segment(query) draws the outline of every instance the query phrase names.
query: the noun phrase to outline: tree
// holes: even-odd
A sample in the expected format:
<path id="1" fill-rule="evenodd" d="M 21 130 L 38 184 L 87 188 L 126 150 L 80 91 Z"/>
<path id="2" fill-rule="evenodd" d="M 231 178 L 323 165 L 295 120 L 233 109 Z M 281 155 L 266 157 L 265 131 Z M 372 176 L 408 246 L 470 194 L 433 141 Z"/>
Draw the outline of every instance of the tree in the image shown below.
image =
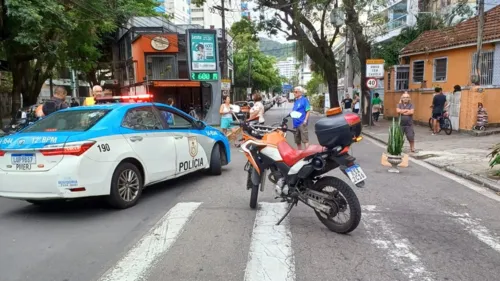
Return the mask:
<path id="1" fill-rule="evenodd" d="M 308 96 L 314 95 L 319 93 L 319 86 L 325 83 L 324 78 L 321 76 L 323 75 L 316 72 L 314 72 L 313 71 L 311 80 L 309 80 L 305 87 Z"/>
<path id="2" fill-rule="evenodd" d="M 338 4 L 333 0 L 314 0 L 310 1 L 288 0 L 257 0 L 256 3 L 261 11 L 261 16 L 259 24 L 259 28 L 268 32 L 269 35 L 275 35 L 279 32 L 283 33 L 287 36 L 287 40 L 296 40 L 303 50 L 316 65 L 324 71 L 329 91 L 331 107 L 339 106 L 337 90 L 338 84 L 337 77 L 336 60 L 332 48 L 334 42 L 340 32 L 340 28 L 333 28 L 329 22 L 329 12 Z M 277 11 L 274 18 L 268 19 L 263 15 L 268 9 L 273 9 Z"/>
<path id="3" fill-rule="evenodd" d="M 275 67 L 275 59 L 262 53 L 258 47 L 258 39 L 256 27 L 253 23 L 246 19 L 242 20 L 233 24 L 230 31 L 236 51 L 234 52 L 235 76 L 235 86 L 251 87 L 256 90 L 261 90 L 266 91 L 281 88 L 281 79 L 278 71 Z M 249 84 L 249 73 L 251 85 Z"/>
<path id="4" fill-rule="evenodd" d="M 4 38 L 0 47 L 5 50 L 6 58 L 11 66 L 13 79 L 11 112 L 13 116 L 21 105 L 20 96 L 22 92 L 25 104 L 34 104 L 37 99 L 43 84 L 52 74 L 55 67 L 71 65 L 84 71 L 91 69 L 102 56 L 102 49 L 98 49 L 103 42 L 103 38 L 111 33 L 133 13 L 141 14 L 147 12 L 152 13 L 157 4 L 155 0 L 138 0 L 104 1 L 92 0 L 81 2 L 70 0 L 10 0 L 1 2 L 2 19 L 1 17 L 0 34 Z"/>

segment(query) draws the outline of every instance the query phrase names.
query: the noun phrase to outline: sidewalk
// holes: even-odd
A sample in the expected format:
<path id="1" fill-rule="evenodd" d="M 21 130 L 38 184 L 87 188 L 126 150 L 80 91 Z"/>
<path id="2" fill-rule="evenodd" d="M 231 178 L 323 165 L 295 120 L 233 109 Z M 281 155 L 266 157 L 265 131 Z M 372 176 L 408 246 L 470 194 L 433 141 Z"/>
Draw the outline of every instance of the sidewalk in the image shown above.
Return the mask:
<path id="1" fill-rule="evenodd" d="M 500 135 L 492 135 L 480 137 L 471 136 L 470 134 L 461 134 L 455 131 L 451 135 L 447 135 L 443 132 L 436 136 L 432 136 L 430 128 L 422 126 L 415 126 L 415 141 L 416 153 L 409 153 L 409 145 L 405 138 L 405 144 L 404 151 L 412 157 L 426 162 L 432 165 L 467 179 L 500 193 L 500 180 L 488 178 L 488 175 L 491 171 L 487 155 L 491 152 L 491 147 L 500 142 Z M 363 134 L 387 144 L 388 136 L 388 129 L 392 121 L 380 120 L 375 126 L 363 128 Z"/>

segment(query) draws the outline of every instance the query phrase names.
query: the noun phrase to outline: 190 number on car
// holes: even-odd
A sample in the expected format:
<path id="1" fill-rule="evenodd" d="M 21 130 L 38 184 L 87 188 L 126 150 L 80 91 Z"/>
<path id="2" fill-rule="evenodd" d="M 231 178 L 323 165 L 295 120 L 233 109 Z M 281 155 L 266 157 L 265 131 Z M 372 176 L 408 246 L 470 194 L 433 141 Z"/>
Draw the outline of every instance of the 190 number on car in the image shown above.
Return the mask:
<path id="1" fill-rule="evenodd" d="M 110 147 L 109 144 L 105 143 L 106 144 L 101 144 L 97 146 L 99 150 L 101 153 L 104 152 L 108 152 L 110 151 Z"/>

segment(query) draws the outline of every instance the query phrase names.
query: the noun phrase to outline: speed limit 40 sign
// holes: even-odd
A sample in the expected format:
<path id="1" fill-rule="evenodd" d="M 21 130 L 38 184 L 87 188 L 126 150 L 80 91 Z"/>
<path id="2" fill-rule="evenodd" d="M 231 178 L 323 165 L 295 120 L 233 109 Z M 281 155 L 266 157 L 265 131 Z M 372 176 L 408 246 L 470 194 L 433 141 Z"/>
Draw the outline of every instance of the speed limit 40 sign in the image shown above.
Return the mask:
<path id="1" fill-rule="evenodd" d="M 372 78 L 368 78 L 366 82 L 366 86 L 371 89 L 372 89 L 376 88 L 378 83 L 377 80 L 378 79 Z"/>

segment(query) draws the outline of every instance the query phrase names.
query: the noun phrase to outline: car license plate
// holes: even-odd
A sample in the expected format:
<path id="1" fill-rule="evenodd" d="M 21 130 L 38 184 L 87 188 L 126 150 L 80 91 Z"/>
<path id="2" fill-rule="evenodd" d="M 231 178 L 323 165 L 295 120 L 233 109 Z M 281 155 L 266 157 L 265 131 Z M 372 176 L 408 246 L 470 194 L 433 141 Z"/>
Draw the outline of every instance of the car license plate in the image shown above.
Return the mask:
<path id="1" fill-rule="evenodd" d="M 11 159 L 12 164 L 15 165 L 32 164 L 36 164 L 36 158 L 35 154 L 27 153 L 25 154 L 12 154 Z"/>
<path id="2" fill-rule="evenodd" d="M 350 179 L 354 184 L 358 184 L 358 183 L 363 181 L 368 178 L 367 177 L 359 165 L 357 165 L 357 164 L 347 168 L 346 171 L 347 174 Z"/>

